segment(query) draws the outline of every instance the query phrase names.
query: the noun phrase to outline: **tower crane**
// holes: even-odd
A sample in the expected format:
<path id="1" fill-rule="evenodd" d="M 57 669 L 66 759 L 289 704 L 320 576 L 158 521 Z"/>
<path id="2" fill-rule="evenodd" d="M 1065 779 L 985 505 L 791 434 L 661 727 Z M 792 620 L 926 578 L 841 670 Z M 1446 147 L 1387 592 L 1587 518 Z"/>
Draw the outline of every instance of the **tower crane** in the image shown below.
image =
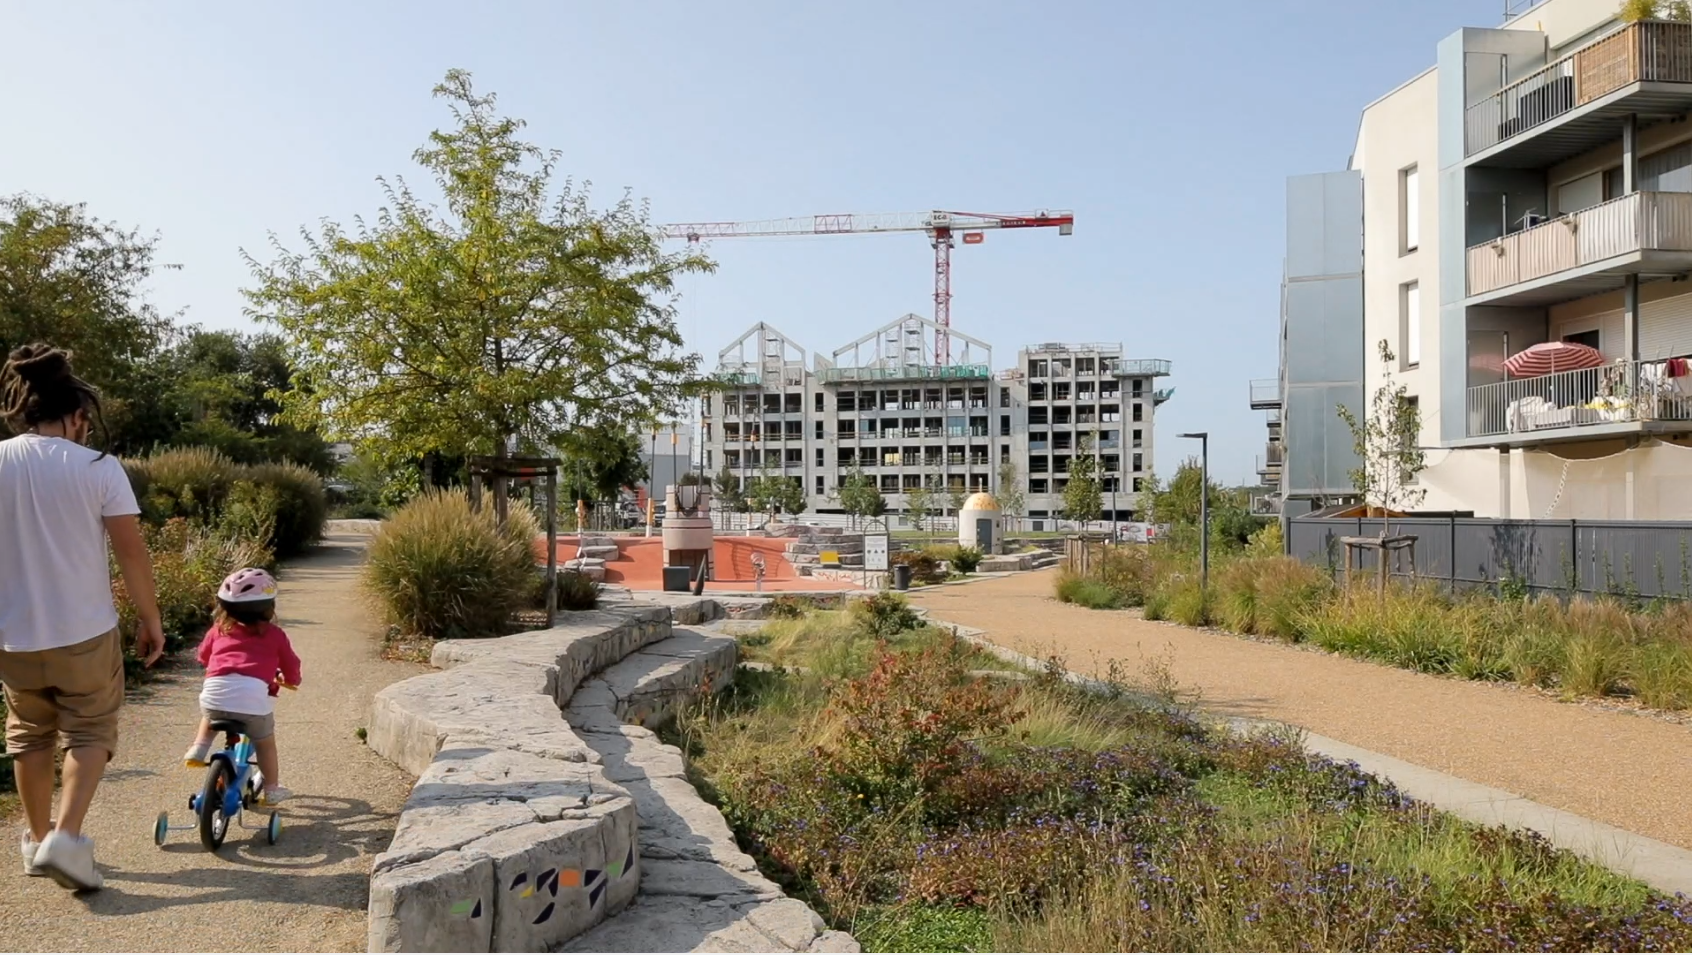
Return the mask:
<path id="1" fill-rule="evenodd" d="M 704 239 L 725 238 L 917 232 L 927 233 L 935 253 L 934 276 L 934 319 L 940 327 L 936 332 L 935 353 L 941 364 L 949 363 L 949 335 L 951 266 L 950 257 L 954 234 L 961 234 L 965 245 L 978 244 L 985 239 L 984 231 L 989 229 L 1056 228 L 1061 236 L 1073 234 L 1074 213 L 1067 210 L 1041 210 L 1027 213 L 989 214 L 934 210 L 929 212 L 876 214 L 833 214 L 768 220 L 679 223 L 662 226 L 664 236 L 696 243 Z"/>

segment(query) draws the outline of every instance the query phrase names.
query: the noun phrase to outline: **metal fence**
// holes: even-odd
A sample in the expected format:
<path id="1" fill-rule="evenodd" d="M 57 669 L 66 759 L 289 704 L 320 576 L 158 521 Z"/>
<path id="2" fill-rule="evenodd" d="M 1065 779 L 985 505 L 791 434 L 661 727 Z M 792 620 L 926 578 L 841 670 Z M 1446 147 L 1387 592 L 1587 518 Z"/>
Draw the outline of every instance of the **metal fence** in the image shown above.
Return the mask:
<path id="1" fill-rule="evenodd" d="M 1519 585 L 1532 592 L 1692 599 L 1692 522 L 1506 520 L 1456 517 L 1392 519 L 1391 533 L 1417 536 L 1414 578 L 1447 585 L 1452 591 Z M 1379 536 L 1384 522 L 1380 519 L 1293 518 L 1288 522 L 1287 553 L 1312 565 L 1326 567 L 1337 576 L 1346 571 L 1374 572 L 1376 554 L 1349 555 L 1338 538 Z M 1411 572 L 1394 570 L 1394 578 L 1409 579 Z"/>

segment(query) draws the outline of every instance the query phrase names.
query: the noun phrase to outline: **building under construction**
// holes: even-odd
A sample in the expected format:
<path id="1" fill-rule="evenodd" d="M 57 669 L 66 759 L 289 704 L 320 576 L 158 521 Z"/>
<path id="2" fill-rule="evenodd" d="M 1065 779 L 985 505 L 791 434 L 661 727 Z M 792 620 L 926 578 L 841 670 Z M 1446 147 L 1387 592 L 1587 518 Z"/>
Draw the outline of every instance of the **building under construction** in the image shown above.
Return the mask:
<path id="1" fill-rule="evenodd" d="M 772 326 L 759 322 L 720 352 L 717 374 L 724 387 L 703 403 L 701 423 L 702 468 L 714 476 L 725 468 L 744 485 L 753 478 L 781 475 L 804 488 L 810 512 L 842 513 L 837 493 L 841 480 L 855 469 L 877 481 L 891 511 L 905 511 L 908 491 L 924 486 L 939 493 L 930 510 L 941 510 L 955 492 L 998 491 L 1003 464 L 1013 463 L 1025 496 L 1024 517 L 1036 520 L 1059 517 L 1072 460 L 1081 453 L 1097 457 L 1106 520 L 1136 520 L 1142 483 L 1150 475 L 1155 410 L 1173 391 L 1156 389 L 1156 379 L 1171 373 L 1166 359 L 1126 359 L 1121 344 L 1037 344 L 1021 348 L 1014 368 L 995 372 L 990 344 L 911 313 L 835 350 L 830 357 L 814 354 Z"/>

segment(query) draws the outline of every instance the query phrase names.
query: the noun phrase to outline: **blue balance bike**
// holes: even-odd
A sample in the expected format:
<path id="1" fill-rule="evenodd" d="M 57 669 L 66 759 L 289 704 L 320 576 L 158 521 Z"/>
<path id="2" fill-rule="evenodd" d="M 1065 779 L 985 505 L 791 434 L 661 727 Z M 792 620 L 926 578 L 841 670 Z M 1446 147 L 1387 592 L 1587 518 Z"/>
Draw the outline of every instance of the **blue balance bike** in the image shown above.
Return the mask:
<path id="1" fill-rule="evenodd" d="M 163 846 L 171 830 L 183 831 L 198 828 L 201 845 L 209 851 L 216 851 L 224 842 L 231 819 L 246 830 L 264 830 L 269 845 L 277 844 L 281 830 L 281 819 L 277 811 L 270 811 L 266 823 L 259 826 L 247 825 L 244 819 L 244 810 L 251 809 L 257 813 L 261 802 L 262 776 L 255 762 L 255 751 L 244 724 L 238 721 L 218 720 L 210 724 L 214 734 L 223 734 L 226 740 L 224 749 L 209 755 L 206 775 L 201 790 L 188 798 L 189 811 L 197 818 L 184 825 L 171 827 L 167 812 L 160 811 L 155 821 L 153 835 L 156 845 Z"/>

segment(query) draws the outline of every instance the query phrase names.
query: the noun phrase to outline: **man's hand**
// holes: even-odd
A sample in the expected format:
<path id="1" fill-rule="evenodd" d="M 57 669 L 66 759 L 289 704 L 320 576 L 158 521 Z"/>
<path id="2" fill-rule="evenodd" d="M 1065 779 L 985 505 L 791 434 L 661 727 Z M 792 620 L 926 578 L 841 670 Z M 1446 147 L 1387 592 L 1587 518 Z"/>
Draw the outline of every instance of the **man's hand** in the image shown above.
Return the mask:
<path id="1" fill-rule="evenodd" d="M 144 666 L 150 667 L 164 654 L 165 642 L 161 624 L 158 620 L 140 622 L 135 641 L 135 653 L 143 662 Z"/>

